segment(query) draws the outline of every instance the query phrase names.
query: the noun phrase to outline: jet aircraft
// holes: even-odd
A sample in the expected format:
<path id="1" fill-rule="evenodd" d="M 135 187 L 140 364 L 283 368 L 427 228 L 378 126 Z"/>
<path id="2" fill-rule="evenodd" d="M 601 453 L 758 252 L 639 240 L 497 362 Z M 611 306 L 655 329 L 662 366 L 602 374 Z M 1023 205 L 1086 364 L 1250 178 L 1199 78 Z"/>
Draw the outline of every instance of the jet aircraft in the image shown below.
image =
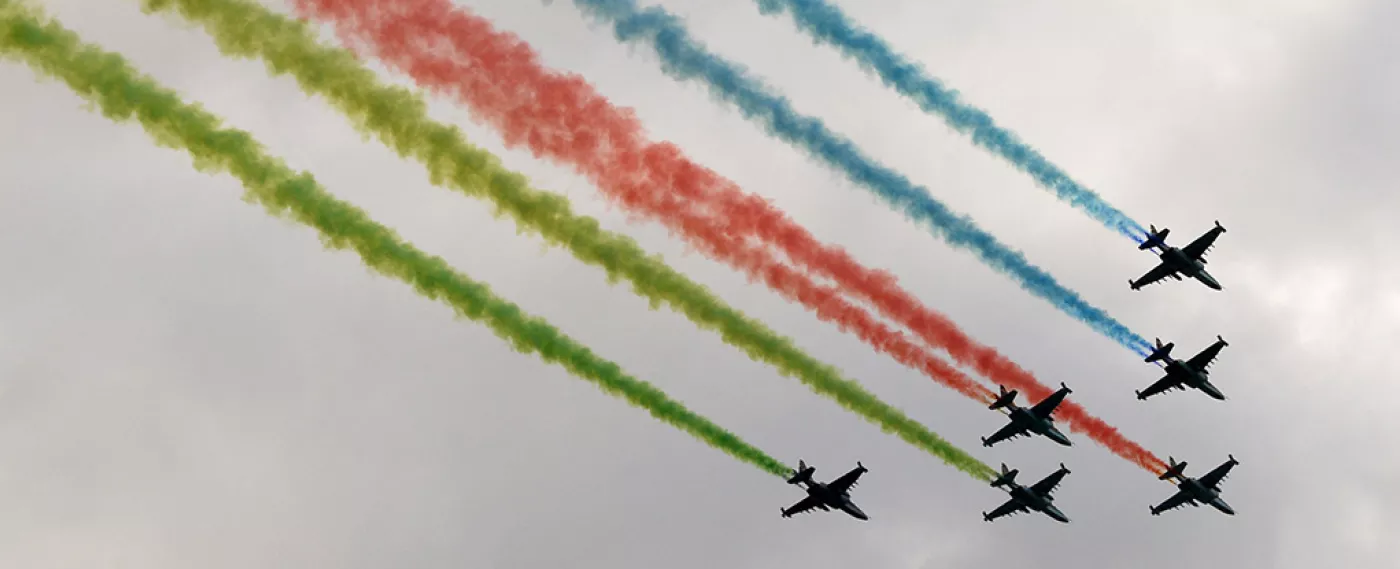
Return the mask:
<path id="1" fill-rule="evenodd" d="M 1139 246 L 1139 250 L 1147 250 L 1160 247 L 1160 263 L 1136 281 L 1130 280 L 1130 287 L 1135 290 L 1168 277 L 1183 281 L 1183 276 L 1197 279 L 1210 288 L 1221 291 L 1223 287 L 1205 269 L 1206 261 L 1203 256 L 1213 245 L 1218 236 L 1226 231 L 1216 220 L 1215 226 L 1200 237 L 1183 248 L 1169 247 L 1164 240 L 1170 230 L 1164 227 L 1160 232 L 1154 226 L 1150 226 L 1150 232 L 1146 241 Z"/>
<path id="2" fill-rule="evenodd" d="M 1000 395 L 996 401 L 989 405 L 989 409 L 1008 408 L 1010 423 L 989 437 L 981 437 L 985 447 L 990 447 L 998 442 L 1018 436 L 1029 436 L 1033 434 L 1040 434 L 1064 446 L 1072 446 L 1070 440 L 1054 426 L 1052 414 L 1071 390 L 1063 382 L 1061 388 L 1030 408 L 1023 408 L 1016 405 L 1014 400 L 1018 392 L 1014 390 L 1008 391 L 1004 386 L 1000 386 Z"/>
<path id="3" fill-rule="evenodd" d="M 799 460 L 799 468 L 793 471 L 793 476 L 786 481 L 790 484 L 800 485 L 805 483 L 808 496 L 792 506 L 781 510 L 784 519 L 816 508 L 825 511 L 835 508 L 863 521 L 868 520 L 868 516 L 850 499 L 849 489 L 856 484 L 858 478 L 868 470 L 858 461 L 856 468 L 829 483 L 824 484 L 813 481 L 811 477 L 816 468 L 805 465 L 805 461 Z"/>
<path id="4" fill-rule="evenodd" d="M 1184 390 L 1188 387 L 1197 389 L 1218 400 L 1227 399 L 1209 380 L 1207 368 L 1211 365 L 1223 347 L 1229 346 L 1222 336 L 1217 336 L 1217 341 L 1186 361 L 1173 359 L 1170 355 L 1170 350 L 1174 347 L 1173 343 L 1162 344 L 1160 339 L 1156 339 L 1156 349 L 1144 361 L 1149 362 L 1166 361 L 1165 370 L 1168 374 L 1143 390 L 1135 392 L 1139 401 L 1174 388 Z"/>
<path id="5" fill-rule="evenodd" d="M 1235 515 L 1235 511 L 1220 497 L 1219 484 L 1238 463 L 1231 454 L 1227 461 L 1198 479 L 1188 477 L 1184 475 L 1185 462 L 1177 463 L 1169 456 L 1170 469 L 1158 477 L 1163 481 L 1173 478 L 1179 479 L 1178 492 L 1159 505 L 1151 507 L 1151 513 L 1155 516 L 1172 509 L 1188 504 L 1198 508 L 1202 503 L 1207 504 L 1228 515 Z"/>
<path id="6" fill-rule="evenodd" d="M 1021 512 L 1038 511 L 1062 523 L 1069 523 L 1069 518 L 1053 504 L 1052 493 L 1061 481 L 1070 471 L 1061 462 L 1060 469 L 1052 473 L 1030 487 L 1024 487 L 1013 481 L 1019 470 L 1009 470 L 1003 462 L 1001 466 L 1002 474 L 990 485 L 994 487 L 1006 486 L 1011 499 L 1001 505 L 990 513 L 983 512 L 984 520 L 990 522 L 1000 517 Z"/>

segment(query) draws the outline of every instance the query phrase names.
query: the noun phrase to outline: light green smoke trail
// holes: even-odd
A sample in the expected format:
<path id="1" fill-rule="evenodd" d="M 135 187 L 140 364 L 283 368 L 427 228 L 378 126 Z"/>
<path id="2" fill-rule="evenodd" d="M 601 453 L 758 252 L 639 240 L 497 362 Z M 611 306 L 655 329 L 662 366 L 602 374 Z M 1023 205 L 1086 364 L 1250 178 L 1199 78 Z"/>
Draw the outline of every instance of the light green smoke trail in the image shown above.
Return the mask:
<path id="1" fill-rule="evenodd" d="M 499 211 L 512 217 L 520 228 L 537 232 L 551 243 L 568 249 L 580 260 L 604 268 L 612 279 L 623 277 L 631 282 L 636 292 L 656 304 L 665 302 L 701 327 L 717 331 L 727 343 L 797 379 L 891 433 L 981 480 L 991 480 L 995 471 L 838 373 L 795 347 L 793 343 L 719 300 L 709 291 L 648 254 L 628 237 L 603 231 L 595 219 L 574 215 L 565 198 L 531 188 L 524 177 L 501 166 L 496 156 L 469 144 L 456 128 L 430 120 L 424 102 L 409 91 L 383 83 L 349 51 L 318 43 L 313 31 L 305 23 L 277 14 L 254 2 L 239 0 L 142 0 L 146 11 L 174 13 L 201 25 L 226 56 L 262 59 L 273 74 L 293 76 L 306 92 L 319 95 L 350 118 L 359 129 L 373 135 L 402 156 L 418 160 L 428 168 L 433 183 L 493 201 Z"/>
<path id="2" fill-rule="evenodd" d="M 356 207 L 331 197 L 309 174 L 294 172 L 278 158 L 270 157 L 247 132 L 221 127 L 221 121 L 196 105 L 182 103 L 176 94 L 137 72 L 121 56 L 82 42 L 77 35 L 43 16 L 36 9 L 0 0 L 0 56 L 21 60 L 37 72 L 60 79 L 82 97 L 96 104 L 107 118 L 119 121 L 137 120 L 160 145 L 189 151 L 199 170 L 231 173 L 244 184 L 246 200 L 263 205 L 269 212 L 316 228 L 327 248 L 354 250 L 376 272 L 408 282 L 422 295 L 449 304 L 457 314 L 486 325 L 520 352 L 537 353 L 544 359 L 560 366 L 718 449 L 774 475 L 785 476 L 789 470 L 784 464 L 673 400 L 651 384 L 627 375 L 614 363 L 601 358 L 542 319 L 528 315 L 517 306 L 494 295 L 488 287 L 454 271 L 445 261 L 418 250 Z"/>

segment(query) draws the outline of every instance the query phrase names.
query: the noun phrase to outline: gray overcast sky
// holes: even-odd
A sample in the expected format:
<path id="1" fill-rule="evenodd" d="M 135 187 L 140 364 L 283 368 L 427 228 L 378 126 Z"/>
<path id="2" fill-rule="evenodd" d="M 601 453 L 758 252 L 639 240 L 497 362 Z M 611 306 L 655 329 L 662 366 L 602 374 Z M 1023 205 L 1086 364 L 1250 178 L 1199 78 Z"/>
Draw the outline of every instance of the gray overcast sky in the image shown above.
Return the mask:
<path id="1" fill-rule="evenodd" d="M 1146 337 L 1159 336 L 1192 354 L 1221 333 L 1231 343 L 1213 370 L 1228 402 L 1180 392 L 1142 403 L 1132 398 L 1158 371 L 877 203 L 867 192 L 761 132 L 697 87 L 668 80 L 648 52 L 618 45 L 567 2 L 467 1 L 466 5 L 533 43 L 550 66 L 582 73 L 617 104 L 634 108 L 652 134 L 782 207 L 822 239 L 842 245 L 1049 382 L 1070 382 L 1075 399 L 1157 453 L 1188 460 L 1197 476 L 1233 454 L 1242 462 L 1224 486 L 1238 517 L 1190 507 L 1153 518 L 1147 510 L 1175 490 L 1084 439 L 1070 450 L 1027 438 L 986 450 L 977 441 L 1005 419 L 943 389 L 671 238 L 656 224 L 631 222 L 570 170 L 503 147 L 499 136 L 444 100 L 432 112 L 610 229 L 623 232 L 988 463 L 1008 462 L 1035 480 L 1063 461 L 1073 470 L 1057 496 L 1072 525 L 1024 515 L 985 524 L 979 516 L 1005 498 L 726 346 L 672 311 L 657 310 L 598 271 L 492 217 L 490 206 L 430 185 L 421 167 L 360 136 L 331 108 L 253 62 L 223 59 L 203 32 L 141 12 L 133 0 L 49 0 L 52 15 L 257 137 L 274 152 L 422 246 L 779 458 L 809 460 L 825 480 L 862 461 L 871 469 L 853 495 L 872 521 L 822 513 L 784 520 L 777 513 L 802 493 L 685 436 L 549 364 L 515 353 L 490 333 L 396 282 L 368 274 L 352 254 L 322 252 L 314 233 L 245 204 L 232 177 L 197 174 L 184 153 L 155 147 L 136 125 L 112 125 L 58 84 L 11 62 L 0 63 L 0 258 L 0 559 L 6 567 L 356 567 L 841 567 L 853 564 L 920 569 L 1034 562 L 1045 567 L 1393 567 L 1395 553 L 1382 545 L 1400 534 L 1400 417 L 1389 408 L 1400 394 L 1391 350 L 1400 331 L 1394 157 L 1400 145 L 1400 74 L 1394 66 L 1393 1 L 1253 0 L 1225 3 L 843 1 L 840 5 L 1124 211 L 1187 240 L 1219 219 L 1228 229 L 1210 258 L 1224 292 L 1176 282 L 1134 293 L 1125 286 L 1154 260 L 967 141 L 779 18 L 762 17 L 750 0 L 668 2 L 714 50 L 744 63 L 809 112 L 920 183 Z"/>

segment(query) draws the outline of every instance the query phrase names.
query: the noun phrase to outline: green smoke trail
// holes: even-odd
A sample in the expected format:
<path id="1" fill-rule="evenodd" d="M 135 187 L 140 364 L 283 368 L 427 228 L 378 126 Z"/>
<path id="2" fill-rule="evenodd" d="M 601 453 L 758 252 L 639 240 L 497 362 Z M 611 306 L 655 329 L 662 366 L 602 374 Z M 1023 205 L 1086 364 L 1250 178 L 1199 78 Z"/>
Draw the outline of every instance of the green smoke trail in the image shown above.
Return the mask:
<path id="1" fill-rule="evenodd" d="M 226 56 L 262 59 L 271 73 L 292 75 L 306 92 L 318 94 L 349 117 L 360 131 L 370 133 L 404 157 L 416 159 L 428 167 L 433 183 L 493 201 L 499 212 L 510 215 L 521 229 L 536 231 L 553 244 L 567 248 L 580 260 L 606 269 L 610 279 L 627 278 L 637 293 L 657 304 L 664 302 L 703 328 L 718 331 L 725 341 L 754 358 L 768 363 L 893 434 L 979 479 L 991 480 L 995 471 L 882 401 L 835 370 L 800 351 L 789 341 L 719 300 L 712 293 L 647 254 L 628 237 L 602 231 L 595 219 L 574 215 L 565 198 L 530 188 L 525 178 L 502 167 L 495 156 L 469 144 L 456 128 L 429 120 L 424 102 L 407 90 L 384 84 L 349 51 L 320 44 L 307 24 L 269 11 L 257 3 L 240 0 L 142 0 L 145 11 L 175 13 L 202 25 Z"/>
<path id="2" fill-rule="evenodd" d="M 189 151 L 201 171 L 228 171 L 243 182 L 246 200 L 259 203 L 275 216 L 288 217 L 317 229 L 327 248 L 352 249 L 376 272 L 408 282 L 422 295 L 448 303 L 459 316 L 482 322 L 521 353 L 533 352 L 583 378 L 718 449 L 776 476 L 786 476 L 788 469 L 784 464 L 673 400 L 651 384 L 626 375 L 616 364 L 601 358 L 542 319 L 528 315 L 517 306 L 494 295 L 488 287 L 452 270 L 445 261 L 418 250 L 356 207 L 333 198 L 307 174 L 292 171 L 280 159 L 269 157 L 247 132 L 221 127 L 220 120 L 197 106 L 182 103 L 176 94 L 135 71 L 121 56 L 81 42 L 80 37 L 53 21 L 44 22 L 37 10 L 0 0 L 0 55 L 19 59 L 41 74 L 60 78 L 82 97 L 98 105 L 105 116 L 118 121 L 136 119 L 160 145 Z"/>

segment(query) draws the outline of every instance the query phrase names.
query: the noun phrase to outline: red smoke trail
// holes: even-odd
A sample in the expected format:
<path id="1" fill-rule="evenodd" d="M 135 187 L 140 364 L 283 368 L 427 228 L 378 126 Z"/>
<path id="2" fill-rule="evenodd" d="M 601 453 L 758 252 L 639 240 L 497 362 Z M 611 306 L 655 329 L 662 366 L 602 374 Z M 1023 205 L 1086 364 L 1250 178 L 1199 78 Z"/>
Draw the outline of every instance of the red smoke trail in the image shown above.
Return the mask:
<path id="1" fill-rule="evenodd" d="M 647 142 L 639 121 L 627 110 L 614 107 L 581 77 L 546 71 L 528 45 L 512 34 L 496 31 L 487 20 L 455 7 L 447 0 L 296 0 L 297 10 L 333 24 L 346 44 L 365 46 L 387 65 L 413 77 L 420 86 L 450 96 L 467 105 L 475 117 L 499 128 L 509 146 L 527 146 L 536 155 L 571 164 L 626 208 L 660 220 L 700 250 L 762 280 L 788 298 L 795 299 L 901 361 L 970 396 L 987 400 L 991 393 L 882 325 L 872 316 L 839 297 L 839 291 L 821 286 L 772 258 L 767 249 L 749 246 L 746 237 L 756 237 L 780 249 L 795 263 L 838 283 L 842 292 L 864 298 L 929 343 L 996 382 L 1022 391 L 1030 402 L 1040 400 L 1054 391 L 1004 356 L 964 335 L 952 321 L 928 308 L 898 286 L 892 274 L 862 267 L 842 249 L 824 245 L 761 198 L 747 193 L 719 175 L 688 160 L 674 144 Z M 1163 472 L 1166 466 L 1159 459 L 1074 403 L 1065 401 L 1055 415 L 1074 431 L 1083 433 L 1148 470 Z"/>

